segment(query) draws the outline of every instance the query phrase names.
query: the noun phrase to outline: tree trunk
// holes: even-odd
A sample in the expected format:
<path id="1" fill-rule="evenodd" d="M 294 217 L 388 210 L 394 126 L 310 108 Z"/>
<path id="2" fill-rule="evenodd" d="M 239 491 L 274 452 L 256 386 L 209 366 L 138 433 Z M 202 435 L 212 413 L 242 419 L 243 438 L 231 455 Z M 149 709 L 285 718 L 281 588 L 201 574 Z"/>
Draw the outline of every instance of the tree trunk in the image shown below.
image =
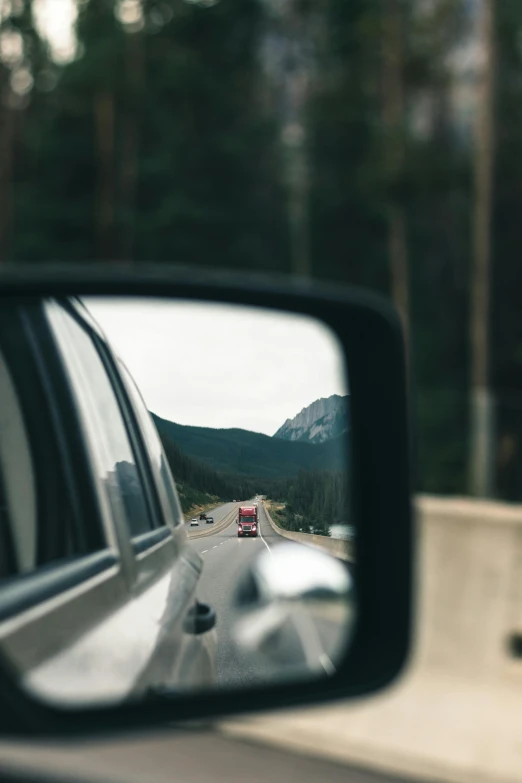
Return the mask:
<path id="1" fill-rule="evenodd" d="M 391 182 L 396 185 L 403 176 L 404 164 L 404 97 L 403 74 L 404 48 L 404 5 L 402 0 L 384 0 L 383 29 L 383 113 L 385 133 L 385 147 L 386 169 Z M 388 242 L 392 299 L 402 320 L 407 346 L 409 339 L 409 295 L 407 227 L 404 205 L 395 199 L 388 208 Z M 398 198 L 395 188 L 392 192 L 392 199 Z"/>
<path id="2" fill-rule="evenodd" d="M 409 324 L 409 294 L 408 271 L 408 260 L 405 212 L 403 206 L 392 205 L 389 210 L 389 233 L 388 237 L 390 260 L 392 299 L 402 319 L 406 338 L 408 340 Z"/>
<path id="3" fill-rule="evenodd" d="M 122 156 L 120 174 L 120 188 L 122 212 L 123 217 L 120 244 L 120 252 L 122 260 L 130 262 L 134 260 L 135 253 L 136 223 L 136 200 L 138 169 L 140 135 L 139 131 L 140 105 L 143 92 L 144 74 L 144 45 L 142 33 L 127 33 L 127 46 L 126 69 L 128 76 L 128 101 L 123 119 L 122 142 Z"/>
<path id="4" fill-rule="evenodd" d="M 0 65 L 0 194 L 0 264 L 4 264 L 10 260 L 12 239 L 13 203 L 13 173 L 15 130 L 15 110 L 9 106 L 7 98 L 9 88 L 7 83 L 7 75 Z"/>
<path id="5" fill-rule="evenodd" d="M 293 147 L 287 151 L 289 190 L 289 215 L 292 263 L 292 270 L 294 275 L 301 278 L 309 278 L 312 270 L 309 236 L 309 225 L 308 202 L 309 197 L 308 164 L 305 150 L 302 144 Z"/>
<path id="6" fill-rule="evenodd" d="M 306 108 L 309 95 L 310 65 L 306 52 L 310 34 L 306 17 L 307 11 L 296 1 L 288 4 L 284 12 L 284 24 L 287 35 L 287 72 L 283 77 L 286 81 L 285 109 L 286 119 L 283 133 L 286 149 L 285 156 L 289 197 L 289 221 L 292 267 L 293 275 L 302 278 L 309 278 L 312 274 L 312 263 L 310 241 L 309 201 L 310 179 L 307 141 L 308 133 Z"/>
<path id="7" fill-rule="evenodd" d="M 115 196 L 114 179 L 115 175 L 114 154 L 115 150 L 114 139 L 114 97 L 112 93 L 104 91 L 95 95 L 94 111 L 96 131 L 98 184 L 95 211 L 98 261 L 110 261 L 115 259 L 114 236 L 115 210 Z"/>
<path id="8" fill-rule="evenodd" d="M 470 490 L 473 495 L 481 497 L 490 497 L 494 490 L 494 404 L 490 389 L 489 363 L 490 287 L 492 191 L 492 183 L 494 159 L 494 0 L 483 0 L 481 34 L 484 57 L 480 81 L 479 102 L 476 125 L 475 188 L 475 199 L 473 223 L 473 261 L 470 318 L 471 366 L 471 430 L 470 453 Z"/>

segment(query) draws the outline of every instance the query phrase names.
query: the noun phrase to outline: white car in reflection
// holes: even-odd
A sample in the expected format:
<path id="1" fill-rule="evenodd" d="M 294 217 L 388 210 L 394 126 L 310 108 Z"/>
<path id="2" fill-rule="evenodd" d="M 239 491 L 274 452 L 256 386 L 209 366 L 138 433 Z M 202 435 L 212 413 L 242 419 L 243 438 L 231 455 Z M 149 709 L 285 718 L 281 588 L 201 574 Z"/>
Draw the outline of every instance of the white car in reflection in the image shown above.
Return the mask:
<path id="1" fill-rule="evenodd" d="M 0 652 L 19 673 L 20 683 L 44 701 L 75 706 L 125 701 L 171 689 L 203 688 L 215 681 L 216 616 L 213 608 L 197 600 L 203 558 L 189 543 L 177 490 L 157 429 L 135 383 L 84 306 L 75 299 L 14 299 L 0 311 L 0 410 L 8 426 L 3 427 L 0 448 Z"/>
<path id="2" fill-rule="evenodd" d="M 199 526 L 199 521 L 197 517 L 193 517 L 190 522 L 190 526 Z"/>

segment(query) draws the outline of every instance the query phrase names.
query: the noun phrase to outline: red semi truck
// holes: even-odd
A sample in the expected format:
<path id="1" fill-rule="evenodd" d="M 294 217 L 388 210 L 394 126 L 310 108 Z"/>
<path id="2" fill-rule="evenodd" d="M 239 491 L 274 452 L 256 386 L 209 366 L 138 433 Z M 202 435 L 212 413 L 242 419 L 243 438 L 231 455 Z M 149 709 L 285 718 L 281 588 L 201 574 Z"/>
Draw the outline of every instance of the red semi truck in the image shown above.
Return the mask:
<path id="1" fill-rule="evenodd" d="M 238 537 L 250 536 L 257 537 L 258 533 L 258 511 L 257 506 L 239 507 L 238 524 Z"/>

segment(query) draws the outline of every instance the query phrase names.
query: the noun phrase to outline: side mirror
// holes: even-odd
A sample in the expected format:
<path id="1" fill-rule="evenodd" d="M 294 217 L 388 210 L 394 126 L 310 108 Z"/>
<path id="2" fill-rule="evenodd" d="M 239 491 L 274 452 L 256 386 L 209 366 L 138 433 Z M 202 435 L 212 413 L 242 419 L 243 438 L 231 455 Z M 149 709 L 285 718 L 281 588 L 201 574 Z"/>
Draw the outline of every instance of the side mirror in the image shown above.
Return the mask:
<path id="1" fill-rule="evenodd" d="M 0 575 L 0 716 L 21 735 L 104 732 L 359 697 L 388 686 L 402 671 L 409 652 L 413 555 L 405 355 L 400 320 L 385 302 L 360 292 L 303 281 L 283 284 L 237 274 L 212 276 L 161 267 L 44 269 L 10 267 L 0 269 L 0 407 L 9 426 L 0 441 L 0 503 L 6 507 L 5 567 Z M 239 510 L 256 499 L 259 525 L 239 518 Z M 235 356 L 260 357 L 262 380 L 254 367 L 236 367 Z M 332 521 L 340 519 L 355 532 L 350 537 Z M 213 384 L 193 384 L 203 369 Z M 216 524 L 197 519 L 206 507 Z"/>
<path id="2" fill-rule="evenodd" d="M 250 562 L 239 578 L 233 609 L 235 613 L 234 638 L 239 648 L 260 664 L 277 664 L 279 675 L 294 678 L 306 677 L 315 672 L 333 673 L 348 647 L 352 636 L 357 609 L 353 579 L 348 564 L 320 550 L 304 544 L 285 542 L 269 550 L 265 549 Z"/>

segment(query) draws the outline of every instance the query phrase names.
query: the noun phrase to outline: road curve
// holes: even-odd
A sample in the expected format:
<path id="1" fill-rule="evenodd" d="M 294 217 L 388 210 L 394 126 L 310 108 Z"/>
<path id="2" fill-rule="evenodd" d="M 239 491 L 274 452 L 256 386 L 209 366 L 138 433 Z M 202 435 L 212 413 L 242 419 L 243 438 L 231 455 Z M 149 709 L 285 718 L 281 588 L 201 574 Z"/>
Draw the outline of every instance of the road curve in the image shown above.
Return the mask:
<path id="1" fill-rule="evenodd" d="M 209 516 L 213 517 L 214 523 L 208 523 L 204 520 L 200 520 L 197 527 L 190 524 L 190 520 L 184 524 L 187 530 L 188 536 L 191 540 L 211 536 L 216 534 L 235 521 L 240 503 L 227 503 L 205 512 Z M 199 514 L 194 515 L 199 517 Z"/>

